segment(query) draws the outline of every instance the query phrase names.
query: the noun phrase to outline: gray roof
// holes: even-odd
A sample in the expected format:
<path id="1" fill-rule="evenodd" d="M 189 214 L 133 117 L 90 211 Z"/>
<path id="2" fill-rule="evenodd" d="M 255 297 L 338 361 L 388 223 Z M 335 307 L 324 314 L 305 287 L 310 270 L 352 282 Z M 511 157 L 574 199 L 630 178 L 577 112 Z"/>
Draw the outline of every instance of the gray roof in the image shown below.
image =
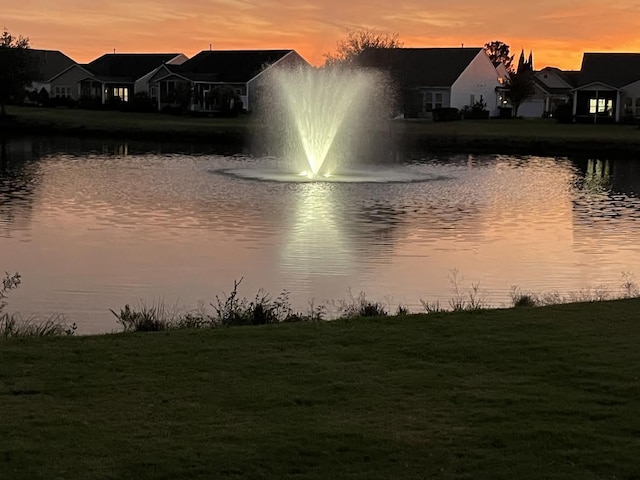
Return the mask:
<path id="1" fill-rule="evenodd" d="M 359 55 L 357 62 L 360 66 L 377 68 L 389 70 L 403 86 L 408 87 L 428 86 L 433 87 L 450 87 L 458 78 L 483 48 L 404 48 L 382 49 L 367 49 Z"/>
<path id="2" fill-rule="evenodd" d="M 181 54 L 177 53 L 155 53 L 151 54 L 139 53 L 117 53 L 113 54 L 106 54 L 83 66 L 84 68 L 103 81 L 108 82 L 115 82 L 132 83 L 167 62 Z"/>
<path id="3" fill-rule="evenodd" d="M 569 94 L 573 88 L 577 86 L 579 71 L 562 70 L 555 67 L 544 67 L 542 70 L 535 72 L 534 81 L 539 86 L 545 91 L 551 94 Z M 540 74 L 544 74 L 548 72 L 556 74 L 556 75 L 567 83 L 567 87 L 551 87 L 545 82 L 544 78 L 540 78 Z"/>
<path id="4" fill-rule="evenodd" d="M 56 50 L 50 50 L 28 49 L 29 54 L 38 74 L 37 75 L 36 81 L 45 82 L 49 80 L 69 67 L 75 64 L 76 62 L 61 52 Z"/>
<path id="5" fill-rule="evenodd" d="M 273 64 L 292 52 L 294 50 L 212 50 L 208 51 L 202 51 L 180 65 L 168 65 L 169 69 L 173 72 L 195 81 L 237 83 L 246 83 L 255 77 L 268 65 Z"/>
<path id="6" fill-rule="evenodd" d="M 599 82 L 618 88 L 628 85 L 636 81 L 640 80 L 640 54 L 634 53 L 585 53 L 583 57 L 581 72 L 579 77 L 578 86 L 584 86 L 592 83 Z"/>

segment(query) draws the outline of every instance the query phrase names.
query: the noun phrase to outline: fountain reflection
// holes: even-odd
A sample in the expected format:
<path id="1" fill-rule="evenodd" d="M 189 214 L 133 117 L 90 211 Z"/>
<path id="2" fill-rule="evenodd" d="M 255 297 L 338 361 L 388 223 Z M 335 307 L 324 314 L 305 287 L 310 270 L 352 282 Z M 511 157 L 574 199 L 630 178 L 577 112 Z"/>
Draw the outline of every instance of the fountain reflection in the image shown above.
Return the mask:
<path id="1" fill-rule="evenodd" d="M 286 235 L 281 252 L 283 269 L 292 272 L 301 272 L 307 275 L 339 275 L 349 273 L 352 269 L 354 260 L 358 261 L 349 240 L 345 234 L 343 222 L 341 218 L 341 206 L 336 200 L 336 194 L 335 187 L 326 183 L 300 183 L 297 198 L 297 205 L 286 228 Z"/>

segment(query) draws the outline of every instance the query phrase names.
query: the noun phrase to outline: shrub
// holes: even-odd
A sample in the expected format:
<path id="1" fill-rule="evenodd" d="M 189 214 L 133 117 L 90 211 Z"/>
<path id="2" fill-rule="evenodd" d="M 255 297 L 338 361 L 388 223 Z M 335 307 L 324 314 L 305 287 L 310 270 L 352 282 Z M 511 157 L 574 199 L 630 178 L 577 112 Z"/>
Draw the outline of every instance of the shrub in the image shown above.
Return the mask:
<path id="1" fill-rule="evenodd" d="M 555 112 L 555 116 L 556 120 L 560 123 L 572 123 L 573 119 L 573 106 L 568 103 L 564 103 L 566 104 L 561 104 L 556 107 Z"/>
<path id="2" fill-rule="evenodd" d="M 433 110 L 432 114 L 434 122 L 443 122 L 460 120 L 460 111 L 456 108 L 438 108 Z"/>
<path id="3" fill-rule="evenodd" d="M 350 319 L 361 317 L 387 316 L 387 312 L 385 308 L 381 303 L 370 301 L 364 292 L 360 292 L 358 296 L 354 297 L 351 292 L 351 290 L 348 290 L 349 299 L 344 300 L 340 300 L 337 305 L 337 318 Z"/>
<path id="4" fill-rule="evenodd" d="M 238 296 L 238 287 L 244 278 L 234 282 L 234 286 L 231 292 L 220 297 L 216 295 L 216 302 L 211 304 L 215 311 L 214 323 L 225 326 L 244 325 L 260 325 L 283 322 L 306 320 L 308 317 L 295 313 L 290 305 L 289 292 L 284 291 L 274 299 L 262 289 L 258 290 L 253 301 L 249 302 L 246 298 Z M 311 320 L 323 316 L 323 309 L 312 313 Z"/>

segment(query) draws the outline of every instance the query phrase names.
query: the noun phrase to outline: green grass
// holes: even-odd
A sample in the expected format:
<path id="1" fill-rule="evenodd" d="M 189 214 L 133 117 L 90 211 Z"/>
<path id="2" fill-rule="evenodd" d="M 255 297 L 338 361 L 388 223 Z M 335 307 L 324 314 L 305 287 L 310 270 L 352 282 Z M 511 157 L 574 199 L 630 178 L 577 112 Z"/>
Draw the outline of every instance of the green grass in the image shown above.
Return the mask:
<path id="1" fill-rule="evenodd" d="M 516 142 L 529 146 L 534 142 L 549 142 L 553 144 L 573 142 L 571 148 L 580 148 L 581 142 L 588 142 L 587 148 L 591 150 L 599 142 L 631 145 L 640 149 L 640 129 L 633 125 L 560 124 L 555 119 L 534 119 L 514 120 L 492 119 L 488 120 L 470 120 L 451 122 L 441 122 L 397 121 L 392 123 L 390 130 L 401 136 L 448 143 L 457 146 L 459 142 L 473 142 L 481 139 L 487 142 Z M 213 133 L 244 136 L 256 127 L 255 118 L 250 115 L 242 115 L 236 118 L 202 118 L 151 113 L 137 113 L 58 108 L 54 109 L 8 106 L 8 113 L 15 116 L 21 124 L 33 129 L 53 127 L 59 130 L 121 134 L 133 136 L 149 134 L 160 135 L 170 135 L 207 138 Z"/>
<path id="2" fill-rule="evenodd" d="M 493 119 L 489 120 L 470 120 L 451 122 L 423 123 L 417 122 L 404 122 L 405 131 L 415 134 L 428 134 L 436 136 L 483 137 L 496 137 L 509 139 L 532 140 L 588 140 L 640 142 L 640 130 L 637 125 L 624 125 L 562 124 L 553 119 L 522 119 L 516 120 Z"/>
<path id="3" fill-rule="evenodd" d="M 328 479 L 639 479 L 640 425 L 640 299 L 517 309 L 312 323 L 81 337 L 21 338 L 0 342 L 0 470 L 2 478 L 21 479 Z"/>
<path id="4" fill-rule="evenodd" d="M 35 129 L 53 127 L 64 130 L 76 130 L 78 134 L 83 131 L 98 132 L 111 132 L 119 134 L 126 133 L 130 135 L 145 134 L 208 135 L 213 132 L 226 133 L 245 133 L 249 116 L 242 116 L 235 118 L 216 118 L 181 116 L 155 113 L 144 113 L 56 108 L 40 108 L 11 106 L 7 108 L 7 114 L 14 115 L 19 122 Z"/>

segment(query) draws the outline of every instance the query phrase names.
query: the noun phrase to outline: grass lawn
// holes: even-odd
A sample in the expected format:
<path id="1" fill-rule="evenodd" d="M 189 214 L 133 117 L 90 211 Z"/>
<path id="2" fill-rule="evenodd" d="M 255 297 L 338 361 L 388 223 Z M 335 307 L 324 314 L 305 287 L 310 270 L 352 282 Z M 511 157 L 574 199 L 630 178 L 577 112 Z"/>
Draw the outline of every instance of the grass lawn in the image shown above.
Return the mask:
<path id="1" fill-rule="evenodd" d="M 640 148 L 640 127 L 632 125 L 561 124 L 553 119 L 532 119 L 514 120 L 492 119 L 488 120 L 470 120 L 451 122 L 441 122 L 397 121 L 392 123 L 391 131 L 410 139 L 415 138 L 438 140 L 446 142 L 483 139 L 487 141 L 531 143 L 537 141 L 562 142 L 587 142 L 592 145 L 598 142 L 631 144 Z M 246 135 L 251 129 L 260 128 L 256 118 L 249 115 L 241 115 L 236 118 L 207 118 L 150 113 L 137 113 L 59 108 L 54 109 L 9 106 L 8 113 L 15 116 L 20 123 L 34 129 L 41 127 L 53 127 L 64 130 L 122 134 L 136 135 L 143 134 L 171 135 L 176 134 L 206 137 L 213 133 Z"/>
<path id="2" fill-rule="evenodd" d="M 34 128 L 43 127 L 54 127 L 65 130 L 92 131 L 122 133 L 127 133 L 132 135 L 148 133 L 165 134 L 175 134 L 206 135 L 212 132 L 237 133 L 242 133 L 246 131 L 249 117 L 245 115 L 237 118 L 217 118 L 182 116 L 154 113 L 145 113 L 57 108 L 40 108 L 8 106 L 7 114 L 14 115 L 20 123 Z"/>
<path id="3" fill-rule="evenodd" d="M 0 342 L 0 477 L 10 479 L 319 479 L 628 479 L 640 479 L 640 299 L 597 303 L 435 315 L 159 333 L 55 338 L 23 338 Z"/>

